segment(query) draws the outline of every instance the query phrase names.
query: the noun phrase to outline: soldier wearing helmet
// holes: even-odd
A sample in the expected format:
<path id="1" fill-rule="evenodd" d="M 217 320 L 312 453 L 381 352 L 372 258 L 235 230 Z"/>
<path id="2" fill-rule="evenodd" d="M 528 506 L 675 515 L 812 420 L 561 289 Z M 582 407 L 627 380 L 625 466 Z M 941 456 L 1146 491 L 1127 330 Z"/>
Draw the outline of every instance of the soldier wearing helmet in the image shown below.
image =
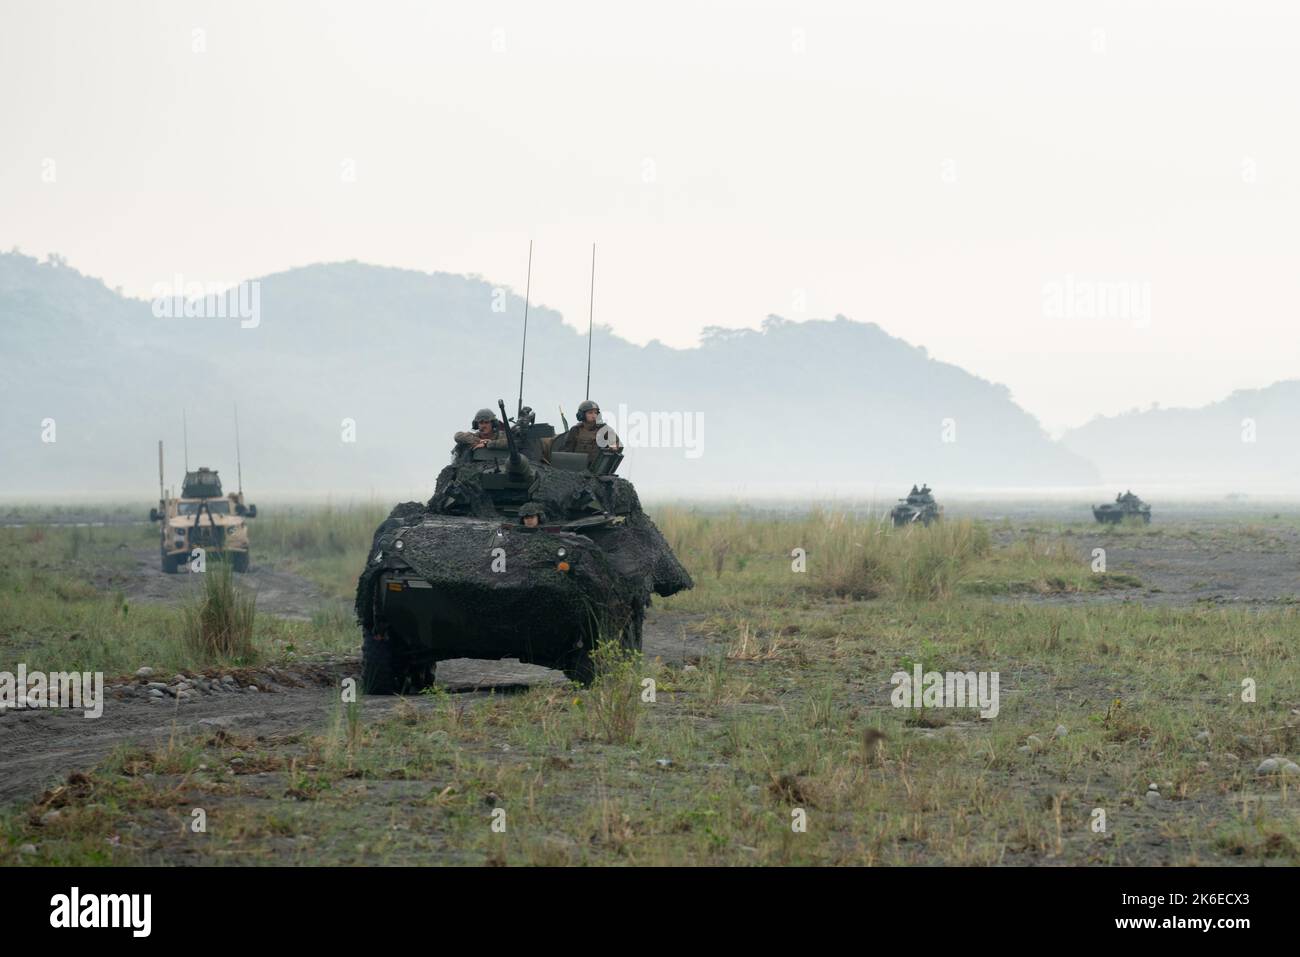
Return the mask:
<path id="1" fill-rule="evenodd" d="M 530 501 L 519 508 L 520 524 L 526 528 L 536 528 L 540 526 L 541 519 L 544 518 L 544 507 L 539 503 Z"/>
<path id="2" fill-rule="evenodd" d="M 500 423 L 491 409 L 483 408 L 476 413 L 471 424 L 471 431 L 455 432 L 456 453 L 467 449 L 492 448 L 507 448 L 508 444 Z"/>
<path id="3" fill-rule="evenodd" d="M 591 400 L 585 400 L 578 405 L 577 416 L 578 420 L 564 436 L 563 451 L 587 453 L 589 463 L 594 462 L 599 451 L 607 448 L 614 451 L 620 450 L 621 443 L 616 433 L 601 421 L 600 409 L 597 403 Z"/>

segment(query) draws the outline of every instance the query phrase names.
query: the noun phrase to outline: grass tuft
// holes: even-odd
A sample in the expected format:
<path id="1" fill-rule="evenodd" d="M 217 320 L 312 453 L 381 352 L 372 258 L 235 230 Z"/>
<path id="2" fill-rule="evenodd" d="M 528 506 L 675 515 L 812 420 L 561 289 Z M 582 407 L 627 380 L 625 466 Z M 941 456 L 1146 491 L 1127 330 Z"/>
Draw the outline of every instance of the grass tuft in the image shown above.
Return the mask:
<path id="1" fill-rule="evenodd" d="M 225 561 L 214 563 L 204 574 L 203 588 L 196 602 L 183 609 L 184 641 L 191 652 L 203 661 L 248 664 L 256 657 L 253 639 L 256 597 L 235 586 L 233 571 Z"/>

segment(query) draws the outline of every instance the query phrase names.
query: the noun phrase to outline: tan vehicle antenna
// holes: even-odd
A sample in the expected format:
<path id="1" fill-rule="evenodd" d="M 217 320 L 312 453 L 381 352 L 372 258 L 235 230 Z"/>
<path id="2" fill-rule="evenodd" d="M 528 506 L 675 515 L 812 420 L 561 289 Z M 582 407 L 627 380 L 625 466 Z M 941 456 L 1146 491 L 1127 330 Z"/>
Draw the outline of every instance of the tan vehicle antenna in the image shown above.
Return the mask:
<path id="1" fill-rule="evenodd" d="M 237 405 L 237 402 L 234 406 L 235 433 L 236 441 L 237 465 L 237 480 L 238 490 L 242 502 L 242 465 L 240 451 L 239 431 Z"/>

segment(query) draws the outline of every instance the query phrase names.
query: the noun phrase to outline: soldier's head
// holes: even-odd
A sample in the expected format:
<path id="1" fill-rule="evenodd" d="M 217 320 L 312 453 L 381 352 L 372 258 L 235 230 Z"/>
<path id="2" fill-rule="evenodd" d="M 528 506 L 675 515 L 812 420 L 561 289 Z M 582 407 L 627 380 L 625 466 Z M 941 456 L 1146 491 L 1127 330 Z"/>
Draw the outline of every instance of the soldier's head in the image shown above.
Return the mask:
<path id="1" fill-rule="evenodd" d="M 493 430 L 496 418 L 491 409 L 483 408 L 476 413 L 472 422 L 471 429 L 484 434 L 490 434 Z"/>
<path id="2" fill-rule="evenodd" d="M 578 405 L 577 413 L 579 421 L 585 423 L 595 423 L 599 421 L 600 417 L 600 409 L 597 403 L 591 400 L 585 400 Z"/>
<path id="3" fill-rule="evenodd" d="M 520 520 L 522 525 L 529 528 L 535 528 L 539 526 L 541 517 L 544 515 L 544 509 L 539 503 L 533 502 L 529 502 L 522 506 L 519 511 Z"/>

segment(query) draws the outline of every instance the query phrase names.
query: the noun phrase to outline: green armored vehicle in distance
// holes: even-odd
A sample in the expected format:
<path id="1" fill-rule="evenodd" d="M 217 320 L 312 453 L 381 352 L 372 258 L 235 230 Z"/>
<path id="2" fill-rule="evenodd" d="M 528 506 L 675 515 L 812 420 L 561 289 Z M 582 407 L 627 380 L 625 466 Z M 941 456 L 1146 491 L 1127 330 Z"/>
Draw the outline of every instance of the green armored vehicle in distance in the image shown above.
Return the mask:
<path id="1" fill-rule="evenodd" d="M 1114 503 L 1109 503 L 1099 506 L 1093 506 L 1092 511 L 1097 522 L 1105 524 L 1118 524 L 1127 519 L 1139 520 L 1146 524 L 1151 522 L 1151 510 L 1149 505 L 1145 503 L 1136 495 L 1129 490 L 1121 495 L 1117 495 Z"/>
<path id="2" fill-rule="evenodd" d="M 906 498 L 900 500 L 891 511 L 890 515 L 894 527 L 902 527 L 915 524 L 928 525 L 942 517 L 943 509 L 935 500 L 929 487 L 923 484 L 919 490 L 915 484 Z"/>

